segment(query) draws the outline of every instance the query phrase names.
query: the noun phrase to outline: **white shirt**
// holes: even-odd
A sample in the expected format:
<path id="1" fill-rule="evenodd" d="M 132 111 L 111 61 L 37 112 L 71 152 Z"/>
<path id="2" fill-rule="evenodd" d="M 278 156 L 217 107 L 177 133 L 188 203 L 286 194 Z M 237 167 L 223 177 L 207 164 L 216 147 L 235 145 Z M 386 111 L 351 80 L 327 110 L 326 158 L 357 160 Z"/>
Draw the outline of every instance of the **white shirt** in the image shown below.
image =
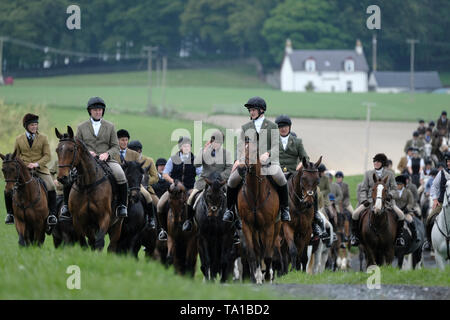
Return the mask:
<path id="1" fill-rule="evenodd" d="M 280 135 L 281 140 L 283 147 L 284 150 L 286 150 L 288 142 L 288 141 L 290 134 L 289 134 L 285 137 L 283 137 Z"/>
<path id="2" fill-rule="evenodd" d="M 30 136 L 33 140 L 33 142 L 35 138 L 35 134 L 32 134 L 27 131 L 25 131 L 27 138 L 30 139 Z"/>
<path id="3" fill-rule="evenodd" d="M 376 170 L 375 168 L 375 171 L 378 177 L 381 178 L 381 177 L 383 173 L 383 168 L 379 169 L 381 170 Z"/>
<path id="4" fill-rule="evenodd" d="M 91 123 L 93 127 L 95 136 L 97 136 L 100 128 L 101 126 L 101 121 L 102 119 L 98 120 L 100 121 L 94 121 L 91 117 Z"/>
<path id="5" fill-rule="evenodd" d="M 261 129 L 262 124 L 265 118 L 264 116 L 261 117 L 255 120 L 253 120 L 257 133 L 259 133 Z"/>
<path id="6" fill-rule="evenodd" d="M 401 197 L 403 192 L 405 188 L 401 188 L 403 189 L 398 190 L 399 196 L 400 197 Z"/>

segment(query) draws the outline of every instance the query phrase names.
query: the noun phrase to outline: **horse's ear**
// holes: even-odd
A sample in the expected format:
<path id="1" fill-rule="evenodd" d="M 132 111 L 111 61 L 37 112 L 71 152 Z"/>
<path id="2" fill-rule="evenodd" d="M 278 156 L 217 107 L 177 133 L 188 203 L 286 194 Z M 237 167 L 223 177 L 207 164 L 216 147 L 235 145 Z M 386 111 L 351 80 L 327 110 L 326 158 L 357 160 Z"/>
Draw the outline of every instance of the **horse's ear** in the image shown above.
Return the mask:
<path id="1" fill-rule="evenodd" d="M 67 126 L 68 133 L 70 138 L 73 139 L 74 135 L 72 128 L 69 126 Z"/>
<path id="2" fill-rule="evenodd" d="M 60 133 L 56 127 L 55 128 L 55 133 L 58 139 L 61 139 L 62 137 L 61 133 Z"/>
<path id="3" fill-rule="evenodd" d="M 374 172 L 373 175 L 373 181 L 376 183 L 378 180 L 378 178 L 376 174 Z"/>
<path id="4" fill-rule="evenodd" d="M 5 160 L 5 156 L 4 155 L 0 153 L 0 158 L 3 160 Z"/>
<path id="5" fill-rule="evenodd" d="M 382 179 L 383 184 L 386 184 L 389 178 L 389 176 L 387 176 Z"/>
<path id="6" fill-rule="evenodd" d="M 319 159 L 314 165 L 316 168 L 321 164 L 322 160 L 322 156 L 321 155 Z"/>
<path id="7" fill-rule="evenodd" d="M 15 149 L 12 155 L 11 159 L 15 159 L 16 158 L 17 150 L 18 149 Z"/>
<path id="8" fill-rule="evenodd" d="M 308 166 L 308 162 L 304 156 L 302 159 L 302 164 L 304 168 L 307 168 Z"/>
<path id="9" fill-rule="evenodd" d="M 205 178 L 205 182 L 209 185 L 213 184 L 212 183 L 208 178 Z"/>

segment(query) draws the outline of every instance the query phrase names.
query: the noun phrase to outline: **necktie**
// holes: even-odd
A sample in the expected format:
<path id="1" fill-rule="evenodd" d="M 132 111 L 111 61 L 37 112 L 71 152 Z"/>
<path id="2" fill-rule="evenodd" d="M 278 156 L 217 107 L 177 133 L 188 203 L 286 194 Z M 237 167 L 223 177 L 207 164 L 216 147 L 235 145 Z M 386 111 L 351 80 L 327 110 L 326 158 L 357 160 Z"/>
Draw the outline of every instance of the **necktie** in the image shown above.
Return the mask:
<path id="1" fill-rule="evenodd" d="M 28 142 L 31 149 L 33 142 L 33 136 L 29 136 L 28 138 Z"/>
<path id="2" fill-rule="evenodd" d="M 120 152 L 120 156 L 121 162 L 124 162 L 125 158 L 124 160 L 124 152 L 122 149 Z"/>

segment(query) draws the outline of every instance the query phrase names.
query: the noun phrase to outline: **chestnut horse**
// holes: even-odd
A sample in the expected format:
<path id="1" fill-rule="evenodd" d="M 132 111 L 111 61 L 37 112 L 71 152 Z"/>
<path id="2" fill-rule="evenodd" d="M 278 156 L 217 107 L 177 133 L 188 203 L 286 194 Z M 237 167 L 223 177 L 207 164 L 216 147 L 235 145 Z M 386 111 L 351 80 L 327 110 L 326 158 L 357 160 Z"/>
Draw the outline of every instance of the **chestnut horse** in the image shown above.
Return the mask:
<path id="1" fill-rule="evenodd" d="M 397 225 L 396 216 L 392 209 L 385 207 L 387 187 L 386 185 L 388 176 L 380 180 L 374 172 L 373 179 L 375 183 L 372 189 L 372 199 L 373 207 L 369 206 L 361 213 L 360 225 L 361 243 L 364 247 L 365 254 L 367 261 L 367 266 L 375 265 L 391 264 L 394 258 L 396 231 Z"/>
<path id="2" fill-rule="evenodd" d="M 168 234 L 167 247 L 168 251 L 167 258 L 169 264 L 173 261 L 176 272 L 182 275 L 188 273 L 193 277 L 195 276 L 198 248 L 197 239 L 197 225 L 194 223 L 190 232 L 182 232 L 182 225 L 187 219 L 187 207 L 186 203 L 188 196 L 184 185 L 176 179 L 169 188 L 169 200 L 168 198 L 169 210 L 167 216 L 167 230 Z"/>
<path id="3" fill-rule="evenodd" d="M 316 163 L 308 162 L 303 157 L 302 165 L 290 178 L 288 182 L 289 196 L 289 202 L 291 221 L 283 223 L 283 230 L 284 238 L 288 247 L 291 264 L 291 271 L 294 269 L 299 270 L 301 266 L 300 260 L 311 239 L 312 229 L 312 222 L 314 218 L 314 196 L 316 192 L 319 180 L 318 167 L 322 160 L 322 155 Z M 306 265 L 303 265 L 303 271 L 305 271 Z"/>
<path id="4" fill-rule="evenodd" d="M 72 128 L 68 126 L 68 133 L 63 135 L 55 128 L 56 136 L 60 139 L 56 151 L 58 158 L 58 181 L 64 184 L 67 183 L 70 172 L 73 168 L 77 168 L 77 178 L 70 191 L 68 205 L 73 217 L 73 225 L 82 246 L 86 246 L 85 236 L 87 236 L 89 244 L 93 249 L 103 250 L 104 244 L 104 238 L 107 232 L 110 238 L 110 243 L 108 247 L 108 251 L 116 252 L 118 240 L 119 240 L 123 218 L 117 218 L 113 209 L 113 187 L 106 173 L 102 167 L 90 153 L 85 144 L 79 139 L 74 136 Z"/>
<path id="5" fill-rule="evenodd" d="M 31 174 L 24 162 L 20 158 L 16 158 L 16 150 L 13 154 L 1 155 L 0 153 L 0 157 L 3 161 L 2 169 L 6 183 L 5 192 L 12 192 L 13 208 L 15 224 L 19 237 L 19 246 L 27 246 L 31 244 L 35 244 L 42 245 L 45 240 L 45 236 L 46 220 L 49 213 L 47 201 L 47 193 L 42 182 Z"/>
<path id="6" fill-rule="evenodd" d="M 245 141 L 245 163 L 239 164 L 238 169 L 245 176 L 243 185 L 238 194 L 238 212 L 242 222 L 243 246 L 246 258 L 249 265 L 251 280 L 262 285 L 263 278 L 263 274 L 261 266 L 263 260 L 265 265 L 265 281 L 273 281 L 273 275 L 272 264 L 275 241 L 281 230 L 281 220 L 279 220 L 279 197 L 277 192 L 266 176 L 261 175 L 261 164 L 257 152 L 250 152 L 250 148 L 256 151 L 255 142 Z M 249 153 L 256 154 L 256 164 L 250 164 Z"/>

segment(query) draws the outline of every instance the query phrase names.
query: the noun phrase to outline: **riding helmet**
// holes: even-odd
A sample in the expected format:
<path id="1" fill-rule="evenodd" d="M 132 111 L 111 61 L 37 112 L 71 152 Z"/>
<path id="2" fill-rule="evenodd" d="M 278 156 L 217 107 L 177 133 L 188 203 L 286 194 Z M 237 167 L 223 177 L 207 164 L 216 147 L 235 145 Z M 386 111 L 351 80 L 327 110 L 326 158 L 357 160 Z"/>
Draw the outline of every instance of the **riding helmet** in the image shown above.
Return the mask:
<path id="1" fill-rule="evenodd" d="M 327 169 L 325 165 L 324 164 L 320 164 L 318 167 L 318 172 L 325 172 Z"/>
<path id="2" fill-rule="evenodd" d="M 335 175 L 336 178 L 343 178 L 344 176 L 343 172 L 341 171 L 337 171 Z"/>
<path id="3" fill-rule="evenodd" d="M 450 160 L 450 152 L 446 152 L 444 155 L 444 160 L 446 161 Z"/>
<path id="4" fill-rule="evenodd" d="M 414 131 L 413 133 L 413 137 L 418 137 L 419 135 L 418 131 Z"/>
<path id="5" fill-rule="evenodd" d="M 266 111 L 266 104 L 265 100 L 260 97 L 253 97 L 248 100 L 248 101 L 244 106 L 247 108 L 258 108 L 264 110 L 262 111 Z"/>
<path id="6" fill-rule="evenodd" d="M 26 130 L 27 128 L 27 126 L 32 123 L 38 123 L 39 118 L 40 117 L 34 114 L 28 113 L 23 117 L 23 126 Z"/>
<path id="7" fill-rule="evenodd" d="M 220 144 L 223 144 L 224 139 L 224 135 L 223 134 L 220 130 L 216 130 L 216 132 L 215 130 L 211 136 L 211 141 L 214 141 Z"/>
<path id="8" fill-rule="evenodd" d="M 387 160 L 388 160 L 385 154 L 381 153 L 379 153 L 375 155 L 373 159 L 373 162 L 377 162 L 375 161 L 381 162 L 382 166 L 382 167 L 386 167 L 387 165 Z"/>
<path id="9" fill-rule="evenodd" d="M 127 130 L 123 129 L 121 129 L 117 131 L 117 135 L 118 139 L 126 137 L 129 139 L 130 139 L 130 136 Z"/>
<path id="10" fill-rule="evenodd" d="M 159 158 L 159 160 L 158 158 L 155 165 L 158 166 L 162 165 L 166 165 L 167 161 L 167 160 L 163 158 Z"/>
<path id="11" fill-rule="evenodd" d="M 396 177 L 395 180 L 398 183 L 396 184 L 401 184 L 406 185 L 406 177 L 404 175 L 400 175 Z"/>
<path id="12" fill-rule="evenodd" d="M 192 143 L 191 138 L 183 136 L 185 137 L 180 137 L 178 141 L 178 146 L 181 150 L 181 146 L 184 144 L 190 144 L 192 147 Z"/>
<path id="13" fill-rule="evenodd" d="M 143 148 L 143 147 L 140 141 L 138 140 L 133 140 L 128 143 L 128 148 L 135 151 L 140 150 L 144 149 Z"/>
<path id="14" fill-rule="evenodd" d="M 87 104 L 87 109 L 90 115 L 90 109 L 97 108 L 99 108 L 103 109 L 103 115 L 104 115 L 106 107 L 106 105 L 103 99 L 99 97 L 94 97 L 90 98 Z"/>
<path id="15" fill-rule="evenodd" d="M 276 118 L 275 122 L 278 126 L 278 128 L 285 126 L 290 126 L 292 125 L 291 118 L 290 120 L 289 116 L 282 114 Z"/>

